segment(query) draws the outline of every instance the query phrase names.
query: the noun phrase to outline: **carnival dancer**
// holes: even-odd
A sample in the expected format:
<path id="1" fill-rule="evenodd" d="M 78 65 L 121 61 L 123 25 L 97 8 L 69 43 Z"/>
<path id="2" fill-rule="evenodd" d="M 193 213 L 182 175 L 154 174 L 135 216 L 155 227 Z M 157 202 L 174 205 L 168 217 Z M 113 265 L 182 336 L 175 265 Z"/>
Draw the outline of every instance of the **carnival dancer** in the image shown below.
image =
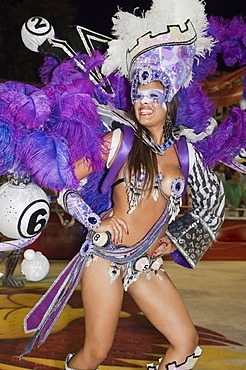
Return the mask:
<path id="1" fill-rule="evenodd" d="M 202 1 L 196 0 L 182 0 L 182 8 L 180 2 L 156 0 L 149 11 L 141 18 L 119 11 L 114 19 L 114 33 L 116 37 L 109 45 L 108 55 L 102 70 L 106 76 L 116 69 L 122 74 L 129 77 L 131 85 L 131 96 L 135 119 L 130 121 L 134 130 L 127 126 L 104 135 L 100 156 L 109 170 L 102 187 L 105 191 L 112 184 L 112 203 L 99 217 L 86 203 L 77 191 L 69 190 L 60 191 L 59 203 L 88 229 L 88 233 L 79 253 L 61 274 L 41 300 L 31 311 L 25 319 L 25 332 L 38 331 L 22 354 L 29 353 L 38 337 L 40 344 L 44 342 L 75 287 L 81 279 L 81 288 L 85 317 L 85 341 L 79 353 L 67 355 L 65 369 L 91 370 L 97 368 L 107 356 L 112 344 L 121 308 L 124 290 L 128 291 L 147 318 L 169 341 L 170 345 L 159 365 L 147 365 L 147 369 L 192 369 L 202 352 L 198 344 L 198 335 L 184 304 L 178 292 L 165 271 L 161 257 L 170 253 L 177 262 L 193 269 L 215 238 L 224 218 L 224 197 L 223 188 L 216 175 L 203 165 L 202 158 L 191 143 L 186 142 L 181 131 L 174 130 L 177 112 L 177 92 L 191 81 L 194 58 L 210 51 L 214 40 L 206 34 L 207 22 Z M 87 157 L 75 161 L 75 174 L 78 180 L 84 180 L 94 171 Z M 180 210 L 181 201 L 187 183 L 191 190 L 193 209 L 180 218 L 175 219 Z M 98 106 L 102 116 L 110 115 L 110 108 Z"/>
<path id="2" fill-rule="evenodd" d="M 194 251 L 194 255 L 200 254 L 203 247 L 206 249 L 213 239 L 223 219 L 223 191 L 215 175 L 204 169 L 197 153 L 191 147 L 189 184 L 194 195 L 197 191 L 203 199 L 201 204 L 196 198 L 194 210 L 176 222 L 171 222 L 178 211 L 185 181 L 175 142 L 170 131 L 165 138 L 164 130 L 170 126 L 168 115 L 173 109 L 173 101 L 166 104 L 162 82 L 152 81 L 146 84 L 139 84 L 136 93 L 133 97 L 135 115 L 138 121 L 140 138 L 143 130 L 151 136 L 156 144 L 162 148 L 164 155 L 155 154 L 136 136 L 130 154 L 118 174 L 113 189 L 113 206 L 101 220 L 100 226 L 91 228 L 84 246 L 88 247 L 92 260 L 98 255 L 97 262 L 84 269 L 81 282 L 81 288 L 85 314 L 86 336 L 84 346 L 75 356 L 69 355 L 66 361 L 66 369 L 93 369 L 103 361 L 112 345 L 123 297 L 123 289 L 128 291 L 141 310 L 156 328 L 169 340 L 170 346 L 158 369 L 170 369 L 177 365 L 183 364 L 183 369 L 191 369 L 202 352 L 198 346 L 198 336 L 183 302 L 176 289 L 162 267 L 162 255 L 174 252 L 182 239 L 188 247 L 191 230 L 193 237 L 192 241 L 198 248 Z M 82 161 L 76 164 L 76 173 L 79 179 L 88 175 L 88 170 Z M 71 200 L 74 194 L 67 192 L 64 196 L 69 210 Z M 202 205 L 206 202 L 206 211 L 201 219 Z M 95 300 L 99 304 L 100 310 L 94 304 Z M 192 266 L 195 263 L 187 257 Z M 157 368 L 149 364 L 149 369 Z M 192 184 L 194 176 L 196 185 Z M 94 216 L 89 214 L 91 221 Z M 207 219 L 206 226 L 203 219 Z M 207 195 L 205 189 L 209 189 Z"/>

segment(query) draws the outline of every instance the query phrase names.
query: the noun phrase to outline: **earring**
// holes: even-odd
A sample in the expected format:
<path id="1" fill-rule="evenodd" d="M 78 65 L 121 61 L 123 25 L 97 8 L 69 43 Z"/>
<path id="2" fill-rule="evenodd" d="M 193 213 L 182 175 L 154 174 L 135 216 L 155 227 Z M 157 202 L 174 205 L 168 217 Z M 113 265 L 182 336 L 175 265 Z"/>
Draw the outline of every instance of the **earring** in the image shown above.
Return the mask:
<path id="1" fill-rule="evenodd" d="M 165 123 L 163 127 L 164 131 L 164 140 L 167 141 L 170 137 L 172 132 L 173 126 L 171 116 L 169 112 L 167 112 L 166 117 Z"/>

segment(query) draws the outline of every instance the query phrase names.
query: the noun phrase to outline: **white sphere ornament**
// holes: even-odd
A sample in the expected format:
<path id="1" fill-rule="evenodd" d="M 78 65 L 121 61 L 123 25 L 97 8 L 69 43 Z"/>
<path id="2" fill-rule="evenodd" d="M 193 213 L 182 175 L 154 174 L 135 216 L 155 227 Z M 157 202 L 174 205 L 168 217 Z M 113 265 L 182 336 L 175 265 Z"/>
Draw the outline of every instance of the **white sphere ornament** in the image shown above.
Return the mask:
<path id="1" fill-rule="evenodd" d="M 0 232 L 7 237 L 15 239 L 29 238 L 34 236 L 41 232 L 48 222 L 50 214 L 50 206 L 48 198 L 45 192 L 40 187 L 33 183 L 15 185 L 11 182 L 7 182 L 0 187 L 0 208 L 1 212 L 0 221 Z"/>
<path id="2" fill-rule="evenodd" d="M 240 99 L 240 107 L 241 109 L 246 111 L 246 99 L 242 99 L 241 101 Z"/>
<path id="3" fill-rule="evenodd" d="M 242 159 L 246 159 L 246 148 L 241 148 L 240 153 L 241 160 Z"/>
<path id="4" fill-rule="evenodd" d="M 50 266 L 48 259 L 40 252 L 35 252 L 35 251 L 31 249 L 27 249 L 24 253 L 24 258 L 21 264 L 21 268 L 22 274 L 28 281 L 39 281 L 45 278 L 49 272 Z"/>
<path id="5" fill-rule="evenodd" d="M 48 38 L 53 38 L 55 35 L 53 27 L 45 18 L 38 16 L 33 16 L 24 23 L 21 30 L 21 34 L 22 40 L 26 47 L 31 50 L 35 52 L 38 52 L 38 47 Z"/>

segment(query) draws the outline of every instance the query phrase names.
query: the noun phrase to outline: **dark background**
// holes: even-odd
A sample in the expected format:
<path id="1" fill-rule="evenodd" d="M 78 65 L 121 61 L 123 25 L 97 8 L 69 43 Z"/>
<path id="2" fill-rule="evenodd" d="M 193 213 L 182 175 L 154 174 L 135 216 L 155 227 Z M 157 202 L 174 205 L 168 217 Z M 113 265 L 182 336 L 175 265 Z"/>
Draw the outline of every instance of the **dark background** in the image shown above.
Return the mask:
<path id="1" fill-rule="evenodd" d="M 32 16 L 41 16 L 47 19 L 53 25 L 57 37 L 65 40 L 69 25 L 80 25 L 109 36 L 112 24 L 110 19 L 119 7 L 123 10 L 132 12 L 137 6 L 142 10 L 148 10 L 151 4 L 151 0 L 46 0 L 0 0 L 1 7 L 0 16 L 0 80 L 13 80 L 29 82 L 39 82 L 38 69 L 41 66 L 43 58 L 37 53 L 32 52 L 23 45 L 20 35 L 20 31 L 23 23 Z M 208 15 L 219 16 L 230 18 L 237 15 L 246 16 L 246 9 L 245 0 L 207 0 L 206 5 L 206 11 Z"/>

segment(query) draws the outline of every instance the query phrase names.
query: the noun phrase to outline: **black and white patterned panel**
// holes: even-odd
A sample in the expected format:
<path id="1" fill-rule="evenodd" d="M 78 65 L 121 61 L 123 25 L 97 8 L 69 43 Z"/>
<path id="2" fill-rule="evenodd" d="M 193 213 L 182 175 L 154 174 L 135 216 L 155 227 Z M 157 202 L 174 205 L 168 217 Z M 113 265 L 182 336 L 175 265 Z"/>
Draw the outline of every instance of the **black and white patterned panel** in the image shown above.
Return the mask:
<path id="1" fill-rule="evenodd" d="M 223 221 L 224 217 L 224 207 L 225 201 L 223 185 L 217 177 L 216 174 L 209 169 L 204 169 L 200 155 L 196 152 L 194 152 L 195 159 L 188 178 L 188 184 L 191 190 L 192 204 L 193 208 L 191 212 L 195 217 L 199 217 L 204 224 L 209 230 L 215 239 L 215 237 Z"/>
<path id="2" fill-rule="evenodd" d="M 190 163 L 190 169 L 188 179 L 188 185 L 191 191 L 192 203 L 192 210 L 188 212 L 183 216 L 177 219 L 170 224 L 166 233 L 172 241 L 176 247 L 188 261 L 190 265 L 194 268 L 196 264 L 202 257 L 213 241 L 224 219 L 224 204 L 225 200 L 223 187 L 216 175 L 209 169 L 204 168 L 200 156 L 189 143 Z"/>
<path id="3" fill-rule="evenodd" d="M 213 240 L 213 238 L 211 234 L 208 230 L 203 224 L 200 219 L 196 218 L 189 213 L 186 213 L 185 215 L 171 223 L 168 228 L 167 234 L 170 238 L 176 247 L 186 259 L 193 269 L 199 260 L 200 260 L 211 244 Z"/>

